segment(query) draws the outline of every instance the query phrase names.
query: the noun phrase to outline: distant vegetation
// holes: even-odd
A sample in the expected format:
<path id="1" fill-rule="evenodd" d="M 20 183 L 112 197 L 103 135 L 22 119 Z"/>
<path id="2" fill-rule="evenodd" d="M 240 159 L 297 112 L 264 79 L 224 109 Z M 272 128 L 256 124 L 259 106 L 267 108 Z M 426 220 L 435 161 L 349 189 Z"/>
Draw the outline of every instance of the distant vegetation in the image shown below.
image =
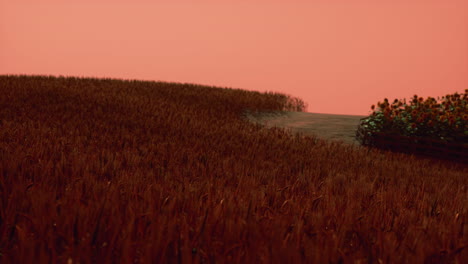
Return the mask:
<path id="1" fill-rule="evenodd" d="M 378 102 L 377 110 L 374 104 L 371 107 L 373 114 L 362 120 L 356 132 L 356 138 L 361 144 L 394 151 L 434 157 L 440 159 L 446 159 L 468 164 L 468 88 L 464 94 L 449 94 L 437 99 L 430 97 L 426 99 L 414 95 L 409 104 L 404 100 L 395 99 L 391 105 L 386 97 L 383 103 Z"/>
<path id="2" fill-rule="evenodd" d="M 378 102 L 376 110 L 375 105 L 370 106 L 374 113 L 365 119 L 363 125 L 367 130 L 369 134 L 376 132 L 387 132 L 407 136 L 415 136 L 426 137 L 461 143 L 468 143 L 468 88 L 463 95 L 456 93 L 447 95 L 437 99 L 429 96 L 426 100 L 416 95 L 407 104 L 406 99 L 403 100 L 395 99 L 391 105 L 386 97 L 383 102 Z"/>
<path id="3" fill-rule="evenodd" d="M 0 263 L 212 263 L 216 262 L 281 263 L 443 263 L 461 263 L 468 258 L 468 168 L 463 165 L 349 145 L 291 133 L 279 128 L 268 129 L 243 119 L 244 111 L 302 111 L 305 105 L 301 100 L 277 93 L 263 93 L 186 84 L 100 79 L 35 76 L 0 76 Z"/>

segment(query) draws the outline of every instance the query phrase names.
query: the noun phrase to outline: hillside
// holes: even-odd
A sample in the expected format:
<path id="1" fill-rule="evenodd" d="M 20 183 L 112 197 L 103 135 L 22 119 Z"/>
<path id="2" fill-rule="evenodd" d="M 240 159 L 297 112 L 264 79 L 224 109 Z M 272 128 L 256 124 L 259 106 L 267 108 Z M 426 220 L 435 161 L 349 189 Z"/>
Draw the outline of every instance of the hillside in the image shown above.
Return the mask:
<path id="1" fill-rule="evenodd" d="M 468 259 L 467 207 L 468 201 L 468 166 L 363 148 L 296 134 L 277 128 L 268 129 L 244 120 L 244 112 L 299 111 L 304 109 L 303 101 L 285 95 L 185 84 L 108 79 L 41 76 L 3 76 L 0 80 L 0 263 L 161 263 L 266 262 L 293 263 L 405 262 L 414 263 L 451 261 L 459 264 Z"/>
<path id="2" fill-rule="evenodd" d="M 252 122 L 261 124 L 267 127 L 276 127 L 285 128 L 293 132 L 300 133 L 328 140 L 337 141 L 341 141 L 348 144 L 359 145 L 359 143 L 356 139 L 356 131 L 361 121 L 365 116 L 328 114 L 303 112 L 282 111 L 279 113 L 264 113 L 253 116 L 247 116 L 246 119 Z"/>

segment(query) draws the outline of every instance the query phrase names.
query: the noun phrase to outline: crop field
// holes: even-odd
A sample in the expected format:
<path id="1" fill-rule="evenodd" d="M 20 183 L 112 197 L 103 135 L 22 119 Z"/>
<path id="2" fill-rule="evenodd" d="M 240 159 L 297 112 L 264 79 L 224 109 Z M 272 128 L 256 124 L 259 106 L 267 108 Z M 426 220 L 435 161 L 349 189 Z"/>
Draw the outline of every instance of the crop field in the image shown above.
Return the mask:
<path id="1" fill-rule="evenodd" d="M 287 95 L 185 84 L 108 79 L 42 76 L 15 76 L 1 75 L 0 80 L 0 263 L 323 263 L 468 263 L 468 165 L 346 144 L 292 133 L 280 128 L 268 128 L 246 121 L 242 114 L 269 111 L 304 111 L 305 105 L 301 100 Z"/>

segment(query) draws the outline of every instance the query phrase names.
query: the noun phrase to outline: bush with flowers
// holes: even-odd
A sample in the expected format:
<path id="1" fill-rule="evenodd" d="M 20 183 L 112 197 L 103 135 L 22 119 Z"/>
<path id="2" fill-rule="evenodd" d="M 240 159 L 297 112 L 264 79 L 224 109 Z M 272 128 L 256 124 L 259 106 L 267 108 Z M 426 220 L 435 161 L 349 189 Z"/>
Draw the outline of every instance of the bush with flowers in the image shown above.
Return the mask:
<path id="1" fill-rule="evenodd" d="M 373 113 L 369 116 L 361 120 L 360 130 L 364 131 L 364 134 L 357 133 L 356 136 L 359 141 L 363 142 L 362 136 L 370 138 L 377 132 L 413 137 L 425 137 L 442 140 L 448 142 L 455 142 L 464 144 L 468 144 L 468 133 L 467 129 L 468 117 L 468 88 L 463 95 L 456 93 L 436 98 L 429 97 L 425 99 L 416 95 L 407 103 L 406 99 L 402 100 L 396 99 L 391 104 L 386 97 L 383 102 L 378 102 L 377 107 L 374 105 L 371 106 Z"/>

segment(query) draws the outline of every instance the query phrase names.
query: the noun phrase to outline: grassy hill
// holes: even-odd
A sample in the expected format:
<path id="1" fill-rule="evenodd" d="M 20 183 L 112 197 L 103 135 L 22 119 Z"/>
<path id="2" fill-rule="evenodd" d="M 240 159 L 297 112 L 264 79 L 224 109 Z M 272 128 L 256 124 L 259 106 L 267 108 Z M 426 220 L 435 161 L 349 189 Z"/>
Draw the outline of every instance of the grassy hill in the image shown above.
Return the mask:
<path id="1" fill-rule="evenodd" d="M 281 129 L 267 129 L 247 121 L 242 116 L 245 111 L 302 111 L 305 105 L 301 100 L 277 93 L 263 93 L 198 85 L 126 80 L 39 76 L 4 76 L 0 77 L 0 263 L 7 263 L 120 263 L 164 263 L 263 262 L 346 263 L 355 261 L 411 263 L 451 261 L 458 264 L 468 257 L 467 207 L 468 201 L 468 168 L 464 165 L 330 142 L 313 137 L 295 135 Z"/>

